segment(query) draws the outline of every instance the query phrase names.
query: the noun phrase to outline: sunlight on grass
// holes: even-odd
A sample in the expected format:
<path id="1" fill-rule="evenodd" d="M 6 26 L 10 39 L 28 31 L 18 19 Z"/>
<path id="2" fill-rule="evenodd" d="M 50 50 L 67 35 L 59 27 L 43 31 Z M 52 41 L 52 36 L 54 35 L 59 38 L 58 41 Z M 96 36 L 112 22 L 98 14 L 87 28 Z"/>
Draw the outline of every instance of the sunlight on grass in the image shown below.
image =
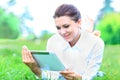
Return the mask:
<path id="1" fill-rule="evenodd" d="M 22 46 L 25 45 L 30 49 L 32 50 L 36 49 L 37 50 L 45 50 L 46 42 L 46 40 L 41 41 L 41 40 L 30 41 L 24 40 L 0 40 L 0 80 L 36 80 L 35 77 L 35 76 L 27 66 L 22 62 L 21 53 Z M 120 55 L 119 53 L 120 49 L 120 45 L 106 45 L 105 48 L 104 56 L 103 61 L 103 63 L 100 70 L 104 72 L 105 72 L 105 76 L 101 78 L 100 77 L 96 77 L 95 80 L 119 80 L 120 76 L 119 72 L 120 68 L 120 59 L 119 61 Z"/>

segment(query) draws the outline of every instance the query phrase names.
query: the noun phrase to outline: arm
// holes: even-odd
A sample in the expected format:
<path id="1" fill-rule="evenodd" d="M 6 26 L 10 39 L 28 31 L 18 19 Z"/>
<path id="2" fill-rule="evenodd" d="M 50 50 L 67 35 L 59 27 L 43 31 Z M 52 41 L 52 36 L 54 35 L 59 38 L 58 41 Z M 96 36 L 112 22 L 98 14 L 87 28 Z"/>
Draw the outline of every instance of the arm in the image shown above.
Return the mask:
<path id="1" fill-rule="evenodd" d="M 100 37 L 100 31 L 98 30 L 94 30 L 94 20 L 88 16 L 86 15 L 84 19 L 81 21 L 83 22 L 82 29 L 83 29 L 89 32 L 94 34 L 96 36 Z"/>
<path id="2" fill-rule="evenodd" d="M 33 58 L 30 52 L 25 45 L 22 49 L 22 57 L 23 63 L 25 63 L 32 71 L 33 72 L 39 77 L 41 77 L 41 70 L 40 70 L 38 65 Z"/>
<path id="3" fill-rule="evenodd" d="M 90 80 L 95 76 L 99 69 L 101 65 L 103 57 L 104 45 L 103 41 L 100 39 L 99 38 L 98 43 L 97 41 L 92 50 L 92 52 L 91 56 L 88 62 L 88 64 L 86 70 L 83 75 L 83 77 L 82 75 L 83 80 L 85 79 L 86 80 Z"/>
<path id="4" fill-rule="evenodd" d="M 94 20 L 90 17 L 88 15 L 84 15 L 86 16 L 83 16 L 82 21 L 82 25 L 81 27 L 84 31 L 85 30 L 91 33 L 92 31 L 93 33 L 94 25 Z"/>

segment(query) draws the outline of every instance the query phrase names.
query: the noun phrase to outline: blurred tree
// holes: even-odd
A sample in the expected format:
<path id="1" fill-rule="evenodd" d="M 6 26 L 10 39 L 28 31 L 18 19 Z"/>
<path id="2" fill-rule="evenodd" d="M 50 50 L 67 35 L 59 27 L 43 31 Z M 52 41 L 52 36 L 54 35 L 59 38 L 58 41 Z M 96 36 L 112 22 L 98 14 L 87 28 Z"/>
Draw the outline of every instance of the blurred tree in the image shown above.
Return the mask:
<path id="1" fill-rule="evenodd" d="M 101 36 L 104 41 L 106 42 L 104 43 L 111 44 L 120 44 L 120 13 L 108 13 L 110 14 L 106 14 L 97 26 L 97 29 L 101 31 Z"/>
<path id="2" fill-rule="evenodd" d="M 20 3 L 22 3 L 16 0 L 9 0 L 7 4 L 8 4 L 8 9 L 10 10 L 12 8 L 18 7 L 18 5 L 20 9 L 21 8 L 22 9 L 23 7 L 23 11 L 21 12 L 22 11 L 17 11 L 17 12 L 16 14 L 15 10 L 11 10 L 11 13 L 12 13 L 19 17 L 20 21 L 20 24 L 21 32 L 23 35 L 25 34 L 29 35 L 27 37 L 27 39 L 36 39 L 37 37 L 34 32 L 33 29 L 34 28 L 30 28 L 33 26 L 26 24 L 29 22 L 31 22 L 32 24 L 33 18 L 33 17 L 30 12 L 29 10 L 29 6 L 28 8 L 27 4 L 23 6 L 23 5 L 20 6 Z M 22 2 L 23 2 L 23 1 L 22 0 Z"/>
<path id="3" fill-rule="evenodd" d="M 40 39 L 45 40 L 46 40 L 51 36 L 54 34 L 47 31 L 48 30 L 43 30 L 41 35 L 40 38 Z"/>
<path id="4" fill-rule="evenodd" d="M 0 9 L 0 38 L 5 38 L 16 39 L 20 34 L 20 25 L 19 20 L 14 14 L 10 13 L 9 14 L 5 12 L 5 10 L 1 8 Z"/>
<path id="5" fill-rule="evenodd" d="M 36 36 L 38 37 L 34 36 L 36 35 L 30 34 L 25 38 L 28 40 L 34 40 L 38 39 L 43 40 L 48 40 L 48 38 L 49 38 L 55 33 L 52 33 L 46 30 L 42 30 L 40 36 Z"/>
<path id="6" fill-rule="evenodd" d="M 114 8 L 111 6 L 112 0 L 105 0 L 104 2 L 104 6 L 101 10 L 100 8 L 100 11 L 95 22 L 95 28 L 96 26 L 99 22 L 104 16 L 105 15 L 108 13 L 114 12 Z"/>

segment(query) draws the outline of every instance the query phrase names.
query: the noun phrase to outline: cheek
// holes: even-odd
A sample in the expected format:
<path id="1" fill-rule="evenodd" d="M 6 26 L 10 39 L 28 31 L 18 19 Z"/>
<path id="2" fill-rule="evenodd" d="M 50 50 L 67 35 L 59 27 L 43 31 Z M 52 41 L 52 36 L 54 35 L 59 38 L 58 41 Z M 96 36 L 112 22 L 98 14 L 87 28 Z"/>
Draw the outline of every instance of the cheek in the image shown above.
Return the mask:
<path id="1" fill-rule="evenodd" d="M 72 28 L 68 30 L 71 31 L 73 33 L 77 32 L 76 31 L 76 28 Z"/>
<path id="2" fill-rule="evenodd" d="M 74 32 L 74 28 L 73 27 L 69 27 L 67 30 L 67 32 L 71 32 L 70 33 Z"/>
<path id="3" fill-rule="evenodd" d="M 76 36 L 77 32 L 78 34 L 79 29 L 77 28 L 75 28 L 75 30 L 74 28 L 72 32 L 73 36 Z"/>

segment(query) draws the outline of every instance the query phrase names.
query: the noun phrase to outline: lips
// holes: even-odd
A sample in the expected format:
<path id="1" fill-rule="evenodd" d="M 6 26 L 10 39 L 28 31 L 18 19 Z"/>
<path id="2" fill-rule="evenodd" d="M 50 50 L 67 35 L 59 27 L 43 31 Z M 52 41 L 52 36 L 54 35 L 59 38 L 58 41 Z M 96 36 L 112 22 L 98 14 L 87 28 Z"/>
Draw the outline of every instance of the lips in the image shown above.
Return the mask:
<path id="1" fill-rule="evenodd" d="M 70 34 L 66 34 L 62 36 L 65 38 L 63 39 L 69 39 Z"/>

